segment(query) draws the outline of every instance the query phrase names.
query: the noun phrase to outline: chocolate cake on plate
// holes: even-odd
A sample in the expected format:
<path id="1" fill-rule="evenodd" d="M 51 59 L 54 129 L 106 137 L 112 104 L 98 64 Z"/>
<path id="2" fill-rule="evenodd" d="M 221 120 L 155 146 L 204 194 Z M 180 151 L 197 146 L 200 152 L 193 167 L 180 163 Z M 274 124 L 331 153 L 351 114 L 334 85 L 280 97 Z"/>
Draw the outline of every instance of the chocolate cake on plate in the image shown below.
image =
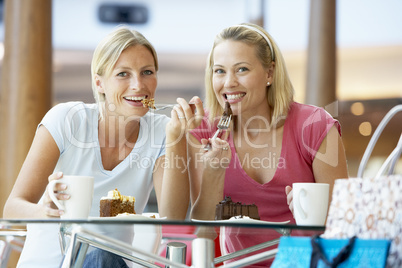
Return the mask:
<path id="1" fill-rule="evenodd" d="M 258 209 L 258 207 L 254 204 L 249 205 L 243 204 L 240 202 L 233 202 L 231 198 L 232 197 L 227 196 L 224 200 L 220 202 L 216 206 L 215 220 L 226 220 L 236 216 L 246 216 L 253 219 L 260 220 Z"/>

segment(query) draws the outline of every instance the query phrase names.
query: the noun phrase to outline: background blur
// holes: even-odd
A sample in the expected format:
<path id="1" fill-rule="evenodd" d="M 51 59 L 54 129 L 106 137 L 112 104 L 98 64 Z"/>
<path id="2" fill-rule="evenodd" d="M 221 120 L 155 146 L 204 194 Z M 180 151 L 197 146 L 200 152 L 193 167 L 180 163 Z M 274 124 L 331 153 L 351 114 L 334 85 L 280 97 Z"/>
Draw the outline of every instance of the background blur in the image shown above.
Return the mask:
<path id="1" fill-rule="evenodd" d="M 53 21 L 52 28 L 54 53 L 53 58 L 53 104 L 74 100 L 93 102 L 90 77 L 90 64 L 93 51 L 98 42 L 116 26 L 123 23 L 143 33 L 153 44 L 158 52 L 160 61 L 159 84 L 156 99 L 157 103 L 173 103 L 178 96 L 188 100 L 195 95 L 203 97 L 205 61 L 215 35 L 223 28 L 231 25 L 263 18 L 264 27 L 278 43 L 283 52 L 296 93 L 296 101 L 304 102 L 305 93 L 310 0 L 207 0 L 199 1 L 169 0 L 123 0 L 53 0 Z M 350 176 L 356 176 L 358 165 L 371 136 L 384 115 L 394 106 L 402 103 L 402 0 L 337 0 L 337 102 L 338 118 L 341 122 L 345 147 L 349 166 Z M 402 129 L 402 115 L 398 115 L 392 120 L 384 131 L 374 151 L 365 174 L 369 175 L 375 172 L 395 146 Z M 3 46 L 4 26 L 1 18 L 0 23 L 0 71 L 4 51 Z M 402 173 L 401 162 L 396 168 Z M 3 1 L 0 0 L 0 12 L 3 8 Z"/>

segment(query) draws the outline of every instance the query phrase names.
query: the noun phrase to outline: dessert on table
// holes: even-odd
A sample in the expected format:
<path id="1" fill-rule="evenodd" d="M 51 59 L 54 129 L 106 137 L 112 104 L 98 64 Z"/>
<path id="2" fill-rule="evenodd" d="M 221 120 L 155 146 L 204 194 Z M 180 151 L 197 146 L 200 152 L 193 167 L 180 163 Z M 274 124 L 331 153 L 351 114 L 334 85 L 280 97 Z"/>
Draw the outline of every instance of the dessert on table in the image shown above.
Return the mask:
<path id="1" fill-rule="evenodd" d="M 258 209 L 258 207 L 254 204 L 243 204 L 240 202 L 233 202 L 230 196 L 225 196 L 224 200 L 220 201 L 216 206 L 215 220 L 227 220 L 233 217 L 248 217 L 253 219 L 260 220 Z"/>
<path id="2" fill-rule="evenodd" d="M 122 195 L 117 189 L 108 192 L 107 196 L 101 198 L 100 203 L 100 217 L 114 217 L 120 214 L 136 214 L 134 206 L 135 202 L 135 197 Z"/>

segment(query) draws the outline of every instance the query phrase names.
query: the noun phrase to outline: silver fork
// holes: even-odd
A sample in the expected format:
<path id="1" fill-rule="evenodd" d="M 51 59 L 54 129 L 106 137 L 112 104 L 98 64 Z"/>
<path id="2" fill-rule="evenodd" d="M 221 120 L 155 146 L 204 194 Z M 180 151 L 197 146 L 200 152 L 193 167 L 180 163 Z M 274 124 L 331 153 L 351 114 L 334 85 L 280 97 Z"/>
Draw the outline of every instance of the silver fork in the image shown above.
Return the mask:
<path id="1" fill-rule="evenodd" d="M 229 128 L 232 116 L 233 115 L 228 116 L 230 117 L 224 116 L 223 115 L 218 123 L 217 128 L 218 128 L 217 130 L 211 138 L 211 140 L 212 140 L 216 139 L 219 134 L 223 132 L 222 131 L 227 129 Z M 211 143 L 209 141 L 204 148 L 205 151 L 207 151 L 211 149 L 212 147 Z"/>
<path id="2" fill-rule="evenodd" d="M 176 105 L 174 104 L 169 104 L 162 106 L 158 107 L 156 107 L 160 105 L 155 105 L 155 109 L 151 108 L 149 108 L 151 112 L 152 111 L 157 111 L 164 110 L 168 108 L 172 108 Z"/>
<path id="3" fill-rule="evenodd" d="M 161 107 L 161 104 L 157 104 L 153 106 L 155 106 L 155 109 L 154 109 L 150 107 L 148 108 L 152 111 L 157 111 L 164 110 L 168 108 L 172 108 L 176 105 L 178 104 L 170 104 L 162 105 Z M 195 108 L 195 104 L 193 103 L 189 103 L 189 106 L 193 108 L 194 110 Z"/>

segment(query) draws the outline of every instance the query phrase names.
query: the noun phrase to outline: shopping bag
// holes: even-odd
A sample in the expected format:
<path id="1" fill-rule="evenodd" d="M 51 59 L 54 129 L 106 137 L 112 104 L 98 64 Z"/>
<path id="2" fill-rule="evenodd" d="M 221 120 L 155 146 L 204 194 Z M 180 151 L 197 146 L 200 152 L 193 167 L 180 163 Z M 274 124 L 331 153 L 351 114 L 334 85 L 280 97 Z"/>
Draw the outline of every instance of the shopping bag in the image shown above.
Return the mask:
<path id="1" fill-rule="evenodd" d="M 354 237 L 347 239 L 325 239 L 317 236 L 311 237 L 281 237 L 277 253 L 271 268 L 299 268 L 314 267 L 322 268 L 326 267 L 353 268 L 357 267 L 366 268 L 374 267 L 378 268 L 385 267 L 390 244 L 390 240 L 379 239 L 371 240 L 361 239 Z"/>
<path id="2" fill-rule="evenodd" d="M 347 238 L 353 236 L 368 239 L 392 239 L 389 255 L 387 261 L 387 267 L 402 267 L 402 174 L 395 174 L 395 167 L 400 158 L 402 151 L 402 133 L 394 133 L 400 137 L 395 148 L 386 159 L 383 164 L 374 176 L 369 178 L 363 174 L 371 154 L 383 130 L 394 115 L 402 111 L 402 105 L 397 105 L 389 111 L 380 123 L 369 142 L 361 161 L 358 172 L 357 178 L 345 179 L 339 179 L 335 181 L 332 195 L 332 199 L 328 213 L 326 225 L 326 229 L 322 237 L 329 238 Z"/>
<path id="3" fill-rule="evenodd" d="M 321 237 L 330 238 L 346 238 L 354 236 L 366 239 L 392 239 L 387 267 L 402 267 L 402 175 L 391 175 L 377 178 L 363 178 L 340 179 L 336 180 L 334 186 L 331 203 L 328 214 L 325 232 Z"/>

